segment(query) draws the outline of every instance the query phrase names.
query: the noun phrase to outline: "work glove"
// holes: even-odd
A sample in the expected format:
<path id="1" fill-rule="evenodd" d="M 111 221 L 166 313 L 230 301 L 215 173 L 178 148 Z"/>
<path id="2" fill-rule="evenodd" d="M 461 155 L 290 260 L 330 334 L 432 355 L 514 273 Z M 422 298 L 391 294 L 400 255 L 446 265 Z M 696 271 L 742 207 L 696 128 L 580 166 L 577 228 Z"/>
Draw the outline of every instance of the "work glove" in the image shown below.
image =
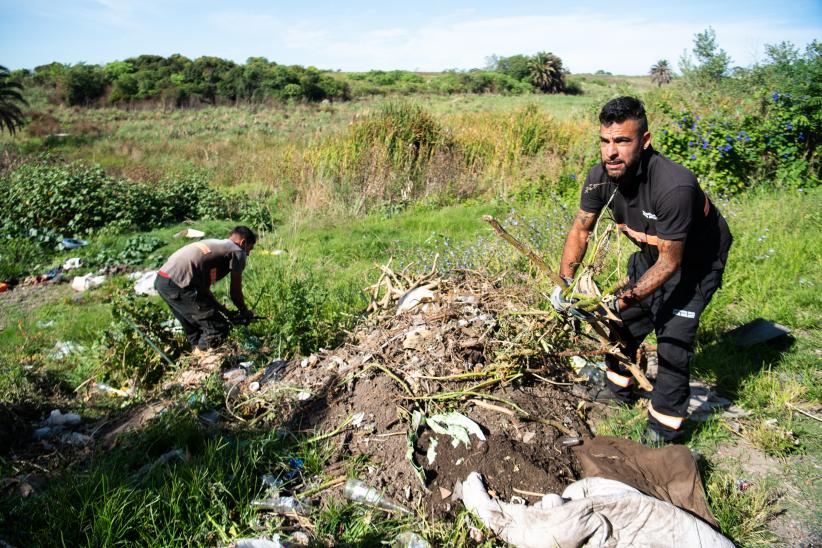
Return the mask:
<path id="1" fill-rule="evenodd" d="M 613 320 L 613 316 L 619 319 L 619 299 L 614 297 L 605 301 L 594 310 L 592 311 L 587 311 L 577 308 L 572 305 L 567 311 L 569 315 L 582 320 L 588 320 L 605 317 Z"/>
<path id="2" fill-rule="evenodd" d="M 564 296 L 565 289 L 559 285 L 556 285 L 551 293 L 550 300 L 553 307 L 559 314 L 566 314 L 573 305 L 575 301 L 574 299 L 569 299 Z M 567 285 L 571 285 L 572 279 L 563 277 Z"/>

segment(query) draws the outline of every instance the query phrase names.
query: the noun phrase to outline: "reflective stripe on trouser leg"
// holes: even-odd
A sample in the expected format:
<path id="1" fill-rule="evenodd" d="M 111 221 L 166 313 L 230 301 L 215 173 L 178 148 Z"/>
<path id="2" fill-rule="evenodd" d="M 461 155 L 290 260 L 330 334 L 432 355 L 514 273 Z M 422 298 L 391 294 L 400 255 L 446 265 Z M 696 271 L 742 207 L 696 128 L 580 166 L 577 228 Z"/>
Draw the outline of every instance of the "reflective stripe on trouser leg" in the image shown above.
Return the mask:
<path id="1" fill-rule="evenodd" d="M 668 428 L 675 430 L 679 430 L 681 427 L 685 417 L 680 417 L 663 414 L 655 410 L 651 402 L 648 402 L 648 413 L 657 421 Z"/>
<path id="2" fill-rule="evenodd" d="M 607 369 L 606 374 L 607 379 L 611 382 L 622 388 L 626 388 L 632 385 L 634 380 L 633 377 L 624 376 L 614 371 Z"/>

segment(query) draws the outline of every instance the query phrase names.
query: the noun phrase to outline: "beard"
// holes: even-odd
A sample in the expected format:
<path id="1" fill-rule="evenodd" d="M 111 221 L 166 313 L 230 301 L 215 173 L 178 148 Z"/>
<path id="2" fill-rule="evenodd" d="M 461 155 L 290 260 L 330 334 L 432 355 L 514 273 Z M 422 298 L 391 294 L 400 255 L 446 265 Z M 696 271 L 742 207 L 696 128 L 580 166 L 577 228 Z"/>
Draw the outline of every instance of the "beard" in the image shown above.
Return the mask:
<path id="1" fill-rule="evenodd" d="M 642 155 L 640 155 L 626 162 L 622 162 L 620 165 L 621 169 L 617 172 L 609 171 L 607 163 L 604 159 L 601 163 L 603 170 L 610 181 L 618 185 L 624 185 L 632 181 L 636 174 L 641 161 Z"/>

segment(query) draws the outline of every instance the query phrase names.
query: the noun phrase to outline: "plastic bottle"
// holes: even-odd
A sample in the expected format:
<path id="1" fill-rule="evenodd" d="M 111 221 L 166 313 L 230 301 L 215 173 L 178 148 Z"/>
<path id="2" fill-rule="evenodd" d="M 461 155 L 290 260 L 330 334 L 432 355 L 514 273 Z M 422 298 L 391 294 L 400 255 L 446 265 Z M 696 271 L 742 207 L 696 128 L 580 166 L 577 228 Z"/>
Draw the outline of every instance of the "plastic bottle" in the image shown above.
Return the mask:
<path id="1" fill-rule="evenodd" d="M 408 514 L 413 514 L 410 510 L 388 499 L 375 489 L 370 487 L 358 479 L 348 479 L 345 485 L 344 492 L 345 497 L 349 500 L 362 503 L 390 511 L 396 511 Z"/>
<path id="2" fill-rule="evenodd" d="M 307 515 L 309 512 L 309 506 L 295 497 L 278 497 L 280 496 L 263 499 L 257 499 L 251 502 L 253 507 L 272 511 L 279 514 L 288 514 Z"/>

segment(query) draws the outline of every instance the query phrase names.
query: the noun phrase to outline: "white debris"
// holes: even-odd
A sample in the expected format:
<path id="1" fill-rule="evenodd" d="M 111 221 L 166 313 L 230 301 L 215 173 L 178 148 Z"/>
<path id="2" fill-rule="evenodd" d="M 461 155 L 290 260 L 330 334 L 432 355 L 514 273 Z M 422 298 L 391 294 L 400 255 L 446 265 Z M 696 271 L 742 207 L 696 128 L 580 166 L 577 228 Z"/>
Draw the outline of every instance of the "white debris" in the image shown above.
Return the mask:
<path id="1" fill-rule="evenodd" d="M 254 392 L 259 391 L 260 387 L 260 383 L 256 381 L 249 383 L 249 391 Z"/>
<path id="2" fill-rule="evenodd" d="M 65 432 L 60 437 L 60 441 L 66 444 L 78 446 L 82 446 L 86 445 L 91 441 L 91 437 L 87 435 L 77 432 Z"/>
<path id="3" fill-rule="evenodd" d="M 396 314 L 399 315 L 405 312 L 413 310 L 422 304 L 433 300 L 435 295 L 431 290 L 425 287 L 417 287 L 405 293 L 399 300 Z"/>
<path id="4" fill-rule="evenodd" d="M 297 399 L 300 401 L 305 401 L 311 398 L 311 393 L 307 391 L 302 391 L 297 394 Z"/>
<path id="5" fill-rule="evenodd" d="M 359 413 L 354 414 L 351 421 L 351 424 L 355 427 L 359 428 L 362 424 L 365 417 L 365 413 L 361 412 L 357 412 Z"/>
<path id="6" fill-rule="evenodd" d="M 243 538 L 237 539 L 234 543 L 235 548 L 283 548 L 283 544 L 279 541 L 279 535 L 274 535 L 271 539 L 263 538 Z"/>
<path id="7" fill-rule="evenodd" d="M 49 356 L 51 359 L 58 360 L 63 360 L 71 354 L 77 352 L 82 351 L 85 347 L 71 341 L 59 341 L 55 343 L 54 349 Z"/>
<path id="8" fill-rule="evenodd" d="M 432 437 L 429 442 L 429 446 L 427 450 L 426 456 L 427 460 L 429 466 L 433 464 L 435 460 L 437 455 L 436 448 L 438 444 L 438 440 Z"/>
<path id="9" fill-rule="evenodd" d="M 247 371 L 242 368 L 236 368 L 225 372 L 222 376 L 225 381 L 229 383 L 238 383 L 244 380 L 247 376 Z"/>
<path id="10" fill-rule="evenodd" d="M 147 296 L 156 296 L 158 294 L 154 287 L 154 283 L 157 276 L 157 271 L 153 270 L 139 273 L 139 274 L 134 285 L 135 294 Z"/>
<path id="11" fill-rule="evenodd" d="M 76 291 L 81 292 L 96 288 L 102 285 L 105 281 L 105 275 L 100 275 L 96 276 L 92 274 L 86 274 L 88 275 L 74 277 L 71 283 L 71 287 Z"/>
<path id="12" fill-rule="evenodd" d="M 182 237 L 195 239 L 196 238 L 202 238 L 205 234 L 204 232 L 196 229 L 188 228 L 183 230 L 182 230 L 174 235 L 176 237 Z"/>
<path id="13" fill-rule="evenodd" d="M 448 435 L 452 437 L 452 446 L 457 447 L 461 442 L 466 447 L 470 447 L 470 442 L 469 435 L 472 434 L 482 441 L 486 439 L 480 427 L 472 420 L 458 412 L 451 412 L 432 416 L 426 419 L 426 423 L 434 432 L 444 435 Z"/>
<path id="14" fill-rule="evenodd" d="M 68 259 L 63 263 L 62 268 L 63 271 L 68 271 L 76 269 L 81 267 L 83 263 L 82 259 L 78 257 L 74 257 Z"/>

